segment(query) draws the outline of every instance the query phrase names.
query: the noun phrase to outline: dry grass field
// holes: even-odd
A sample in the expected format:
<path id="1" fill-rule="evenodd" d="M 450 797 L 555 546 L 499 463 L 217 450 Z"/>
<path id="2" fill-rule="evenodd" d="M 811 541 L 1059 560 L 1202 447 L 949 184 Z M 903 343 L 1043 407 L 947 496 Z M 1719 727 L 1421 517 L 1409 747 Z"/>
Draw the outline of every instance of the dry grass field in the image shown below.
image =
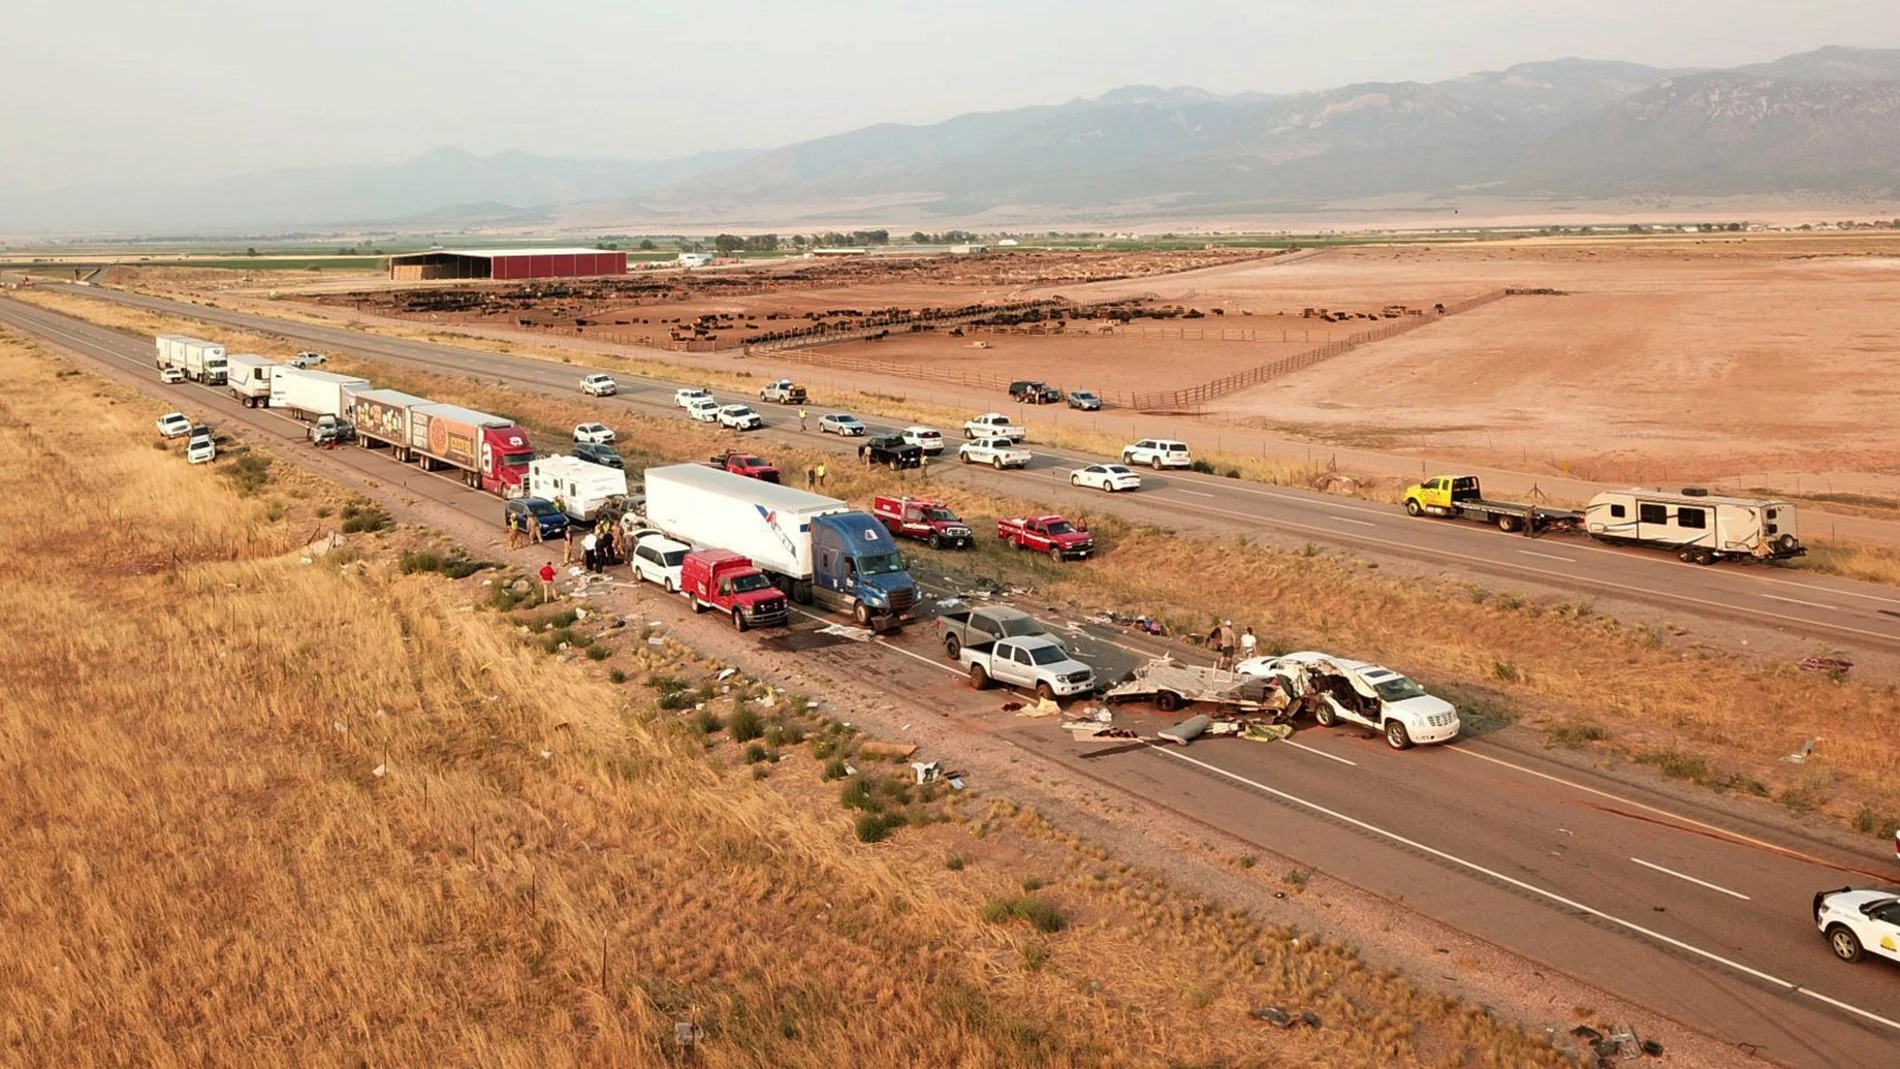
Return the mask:
<path id="1" fill-rule="evenodd" d="M 0 813 L 6 814 L 7 878 L 0 882 L 0 1049 L 10 1063 L 67 1065 L 662 1064 L 683 1060 L 671 1043 L 676 1021 L 703 1030 L 693 1063 L 709 1066 L 1231 1064 L 1556 1064 L 1548 1047 L 1489 1016 L 1364 966 L 1348 947 L 1304 939 L 1192 898 L 997 800 L 911 797 L 880 771 L 831 783 L 826 764 L 853 749 L 853 735 L 792 711 L 754 726 L 783 761 L 747 764 L 734 702 L 701 688 L 709 715 L 679 702 L 719 667 L 679 647 L 488 601 L 479 574 L 459 581 L 398 567 L 399 553 L 432 537 L 402 527 L 358 534 L 346 548 L 314 559 L 295 547 L 314 520 L 332 524 L 348 502 L 336 488 L 240 447 L 208 470 L 154 445 L 149 423 L 160 407 L 0 333 L 0 371 L 14 386 L 0 410 L 0 444 L 68 492 L 20 497 L 0 535 L 0 609 L 11 623 L 0 661 Z M 1246 1015 L 1262 1003 L 1317 1010 L 1326 1029 L 1275 1030 Z M 904 800 L 881 842 L 863 842 L 867 796 Z M 562 624 L 585 658 L 554 652 L 541 623 Z"/>

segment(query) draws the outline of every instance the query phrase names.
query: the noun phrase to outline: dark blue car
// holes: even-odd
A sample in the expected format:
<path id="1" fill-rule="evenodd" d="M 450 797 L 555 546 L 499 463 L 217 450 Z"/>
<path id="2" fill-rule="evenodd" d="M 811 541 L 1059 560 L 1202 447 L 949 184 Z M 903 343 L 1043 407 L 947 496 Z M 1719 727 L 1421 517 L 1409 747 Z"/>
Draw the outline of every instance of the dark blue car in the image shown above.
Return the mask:
<path id="1" fill-rule="evenodd" d="M 564 536 L 569 526 L 569 518 L 546 499 L 537 497 L 524 497 L 508 500 L 504 506 L 504 527 L 512 519 L 526 531 L 535 530 L 528 523 L 538 526 L 543 540 L 557 539 Z"/>

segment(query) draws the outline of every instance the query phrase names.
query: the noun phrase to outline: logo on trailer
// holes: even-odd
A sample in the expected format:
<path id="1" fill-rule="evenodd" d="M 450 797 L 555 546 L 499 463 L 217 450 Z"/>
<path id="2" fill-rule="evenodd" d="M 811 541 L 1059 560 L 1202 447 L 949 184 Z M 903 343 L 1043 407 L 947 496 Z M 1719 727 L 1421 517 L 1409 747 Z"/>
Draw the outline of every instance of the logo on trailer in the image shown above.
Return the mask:
<path id="1" fill-rule="evenodd" d="M 776 510 L 769 509 L 762 505 L 754 505 L 755 509 L 769 528 L 778 538 L 789 556 L 796 557 L 796 548 L 792 540 L 779 526 Z"/>
<path id="2" fill-rule="evenodd" d="M 492 446 L 487 440 L 483 440 L 480 449 L 480 470 L 485 473 L 492 473 L 494 469 L 492 450 Z"/>

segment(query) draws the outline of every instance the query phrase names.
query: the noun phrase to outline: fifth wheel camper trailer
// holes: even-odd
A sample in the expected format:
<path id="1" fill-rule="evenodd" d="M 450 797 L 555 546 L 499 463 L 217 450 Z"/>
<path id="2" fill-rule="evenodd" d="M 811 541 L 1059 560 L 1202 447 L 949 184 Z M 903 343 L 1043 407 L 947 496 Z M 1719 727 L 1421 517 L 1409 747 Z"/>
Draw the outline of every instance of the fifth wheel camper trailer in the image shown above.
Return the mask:
<path id="1" fill-rule="evenodd" d="M 1795 506 L 1785 501 L 1710 495 L 1706 490 L 1688 488 L 1679 492 L 1636 489 L 1602 492 L 1593 497 L 1585 511 L 1585 530 L 1593 537 L 1606 542 L 1638 544 L 1674 549 L 1685 562 L 1711 564 L 1721 559 L 1761 560 L 1782 559 L 1803 555 L 1807 551 L 1799 542 Z"/>

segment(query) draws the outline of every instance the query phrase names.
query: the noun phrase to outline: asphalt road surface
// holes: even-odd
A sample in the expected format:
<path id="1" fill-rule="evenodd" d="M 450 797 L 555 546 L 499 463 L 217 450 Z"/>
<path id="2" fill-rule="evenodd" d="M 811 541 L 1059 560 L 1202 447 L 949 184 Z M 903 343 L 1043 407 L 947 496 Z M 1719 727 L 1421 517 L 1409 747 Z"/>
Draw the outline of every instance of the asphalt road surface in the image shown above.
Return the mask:
<path id="1" fill-rule="evenodd" d="M 1093 507 L 1145 523 L 1190 517 L 1213 529 L 1242 535 L 1276 531 L 1288 537 L 1388 554 L 1475 574 L 1494 576 L 1652 606 L 1676 616 L 1743 623 L 1853 651 L 1900 652 L 1900 590 L 1770 565 L 1687 565 L 1664 551 L 1603 545 L 1578 534 L 1531 538 L 1464 521 L 1409 517 L 1397 506 L 1195 474 L 1142 472 L 1141 490 L 1112 496 L 1069 488 L 1069 473 L 1078 466 L 1113 459 L 1041 448 L 1030 442 L 1036 458 L 1025 470 L 998 472 L 973 468 L 964 476 L 987 488 L 1059 502 L 1087 499 Z M 306 324 L 97 287 L 64 286 L 62 292 L 281 336 L 299 346 L 348 350 L 438 373 L 468 374 L 578 399 L 578 377 L 593 369 L 433 343 L 394 339 L 356 330 Z M 716 390 L 721 402 L 752 402 L 770 426 L 749 436 L 753 440 L 833 443 L 840 452 L 855 456 L 855 442 L 815 432 L 820 409 L 811 410 L 812 432 L 800 435 L 789 410 Z M 605 418 L 617 407 L 687 418 L 671 399 L 676 383 L 629 377 L 616 397 L 597 400 Z M 902 429 L 883 420 L 868 419 L 872 435 Z M 1004 412 L 1031 420 L 1032 440 L 1034 410 L 1006 404 Z M 954 450 L 961 428 L 943 428 Z"/>
<path id="2" fill-rule="evenodd" d="M 997 695 L 970 691 L 925 620 L 892 635 L 841 637 L 838 621 L 805 612 L 790 628 L 750 640 L 817 660 L 816 668 L 882 679 L 915 708 L 948 715 L 961 731 L 990 733 L 1055 768 L 1108 785 L 1189 825 L 1214 828 L 1342 880 L 1389 909 L 1394 926 L 1425 915 L 1776 1062 L 1804 1067 L 1900 1064 L 1900 965 L 1838 963 L 1810 921 L 1810 897 L 1824 887 L 1892 885 L 1890 860 L 1635 784 L 1556 762 L 1503 734 L 1399 752 L 1357 729 L 1305 726 L 1285 744 L 1210 739 L 1186 748 L 1077 743 L 1050 720 L 1027 721 L 999 711 Z M 303 426 L 278 412 L 246 409 L 221 389 L 158 383 L 147 341 L 16 302 L 0 301 L 0 321 L 191 412 L 206 412 L 294 461 L 353 485 L 399 491 L 413 508 L 498 524 L 499 502 L 448 477 L 425 475 L 371 450 L 302 448 Z M 1081 655 L 1112 677 L 1165 647 L 1160 641 L 1078 621 L 1052 620 Z M 639 611 L 668 614 L 678 630 L 722 626 L 670 600 Z M 923 550 L 917 571 L 933 596 L 952 593 Z M 1162 718 L 1125 708 L 1116 719 L 1126 727 L 1155 727 Z"/>

